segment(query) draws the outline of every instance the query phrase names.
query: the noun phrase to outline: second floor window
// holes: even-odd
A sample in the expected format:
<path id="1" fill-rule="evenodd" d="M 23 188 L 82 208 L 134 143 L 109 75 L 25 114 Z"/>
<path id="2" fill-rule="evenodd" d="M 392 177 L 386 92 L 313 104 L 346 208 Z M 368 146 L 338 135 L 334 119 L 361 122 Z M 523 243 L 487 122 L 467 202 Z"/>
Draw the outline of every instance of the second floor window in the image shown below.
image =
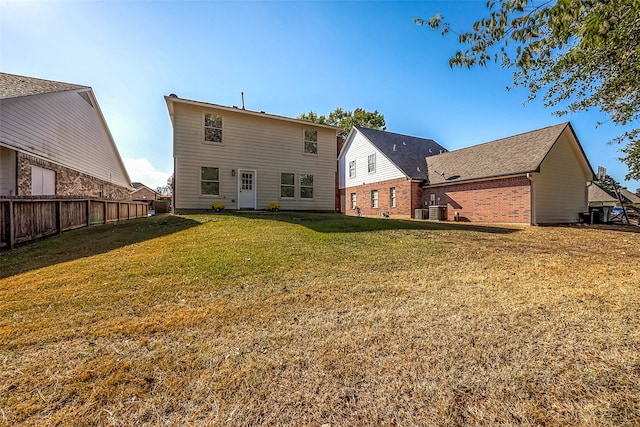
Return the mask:
<path id="1" fill-rule="evenodd" d="M 349 178 L 355 178 L 356 176 L 356 161 L 354 160 L 349 162 Z"/>
<path id="2" fill-rule="evenodd" d="M 211 142 L 222 143 L 222 116 L 212 113 L 204 113 L 204 142 Z"/>
<path id="3" fill-rule="evenodd" d="M 371 173 L 375 173 L 376 169 L 376 155 L 375 153 L 368 156 L 368 172 Z"/>
<path id="4" fill-rule="evenodd" d="M 317 131 L 313 130 L 305 129 L 304 134 L 304 154 L 317 155 L 318 153 Z"/>

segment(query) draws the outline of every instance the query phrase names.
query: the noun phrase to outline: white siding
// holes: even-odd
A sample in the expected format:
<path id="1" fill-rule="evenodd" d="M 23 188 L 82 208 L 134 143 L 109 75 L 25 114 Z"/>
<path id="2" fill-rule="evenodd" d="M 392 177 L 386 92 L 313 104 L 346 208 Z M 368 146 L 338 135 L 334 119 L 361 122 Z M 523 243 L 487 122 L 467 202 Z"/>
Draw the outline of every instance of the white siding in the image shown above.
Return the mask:
<path id="1" fill-rule="evenodd" d="M 90 105 L 79 93 L 83 90 L 45 94 L 0 100 L 0 143 L 10 148 L 40 157 L 60 165 L 121 186 L 129 187 L 130 183 L 124 167 L 97 105 Z M 93 95 L 88 97 L 94 103 Z"/>
<path id="2" fill-rule="evenodd" d="M 580 212 L 588 211 L 587 183 L 591 178 L 590 172 L 577 144 L 569 132 L 565 131 L 550 151 L 541 165 L 539 174 L 535 174 L 533 186 L 534 190 L 535 222 L 539 224 L 568 223 L 576 222 Z"/>
<path id="3" fill-rule="evenodd" d="M 16 194 L 16 157 L 15 153 L 16 152 L 0 146 L 0 195 L 7 196 Z"/>
<path id="4" fill-rule="evenodd" d="M 340 188 L 347 188 L 359 185 L 367 184 L 405 177 L 407 176 L 401 171 L 382 153 L 364 137 L 361 133 L 356 131 L 340 160 Z M 368 173 L 368 156 L 375 153 L 376 155 L 376 169 L 374 173 Z M 349 164 L 352 160 L 356 162 L 356 174 L 354 178 L 349 178 Z"/>
<path id="5" fill-rule="evenodd" d="M 266 209 L 270 203 L 279 202 L 281 209 L 334 211 L 335 207 L 336 135 L 335 130 L 266 117 L 258 117 L 249 114 L 170 101 L 173 105 L 175 176 L 175 209 L 209 209 L 213 201 L 222 201 L 228 209 L 237 209 L 239 169 L 256 170 L 256 209 Z M 203 111 L 215 112 L 223 117 L 223 143 L 205 143 L 203 135 Z M 204 166 L 220 168 L 220 196 L 204 196 L 200 194 L 200 169 Z M 296 197 L 292 199 L 280 199 L 280 176 L 283 172 L 296 174 Z M 316 129 L 318 133 L 318 156 L 303 154 L 304 127 Z M 312 174 L 314 178 L 314 199 L 300 199 L 299 174 Z M 232 170 L 236 170 L 236 176 L 232 176 Z"/>

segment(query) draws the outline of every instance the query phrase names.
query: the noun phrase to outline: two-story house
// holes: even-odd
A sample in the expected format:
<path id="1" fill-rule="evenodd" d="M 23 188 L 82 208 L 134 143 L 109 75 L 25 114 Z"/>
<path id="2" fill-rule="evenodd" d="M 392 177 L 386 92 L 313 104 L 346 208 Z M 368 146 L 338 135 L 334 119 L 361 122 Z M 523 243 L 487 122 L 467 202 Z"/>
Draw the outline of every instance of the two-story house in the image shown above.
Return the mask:
<path id="1" fill-rule="evenodd" d="M 214 202 L 222 202 L 227 209 L 266 209 L 275 202 L 284 210 L 335 211 L 336 137 L 339 128 L 266 113 L 180 98 L 173 94 L 165 97 L 173 128 L 174 186 L 174 209 L 176 213 L 199 212 L 209 210 Z"/>

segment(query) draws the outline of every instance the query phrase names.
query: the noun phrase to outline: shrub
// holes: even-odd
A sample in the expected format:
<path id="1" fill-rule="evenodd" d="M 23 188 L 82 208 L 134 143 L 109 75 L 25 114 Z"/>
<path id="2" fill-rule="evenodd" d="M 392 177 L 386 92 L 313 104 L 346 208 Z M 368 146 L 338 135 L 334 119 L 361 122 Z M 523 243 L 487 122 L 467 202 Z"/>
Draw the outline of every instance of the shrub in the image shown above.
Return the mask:
<path id="1" fill-rule="evenodd" d="M 221 202 L 213 202 L 211 206 L 214 211 L 217 212 L 221 211 L 225 208 L 225 204 Z"/>
<path id="2" fill-rule="evenodd" d="M 270 203 L 270 205 L 268 207 L 269 210 L 273 211 L 277 211 L 281 208 L 280 207 L 279 203 Z"/>

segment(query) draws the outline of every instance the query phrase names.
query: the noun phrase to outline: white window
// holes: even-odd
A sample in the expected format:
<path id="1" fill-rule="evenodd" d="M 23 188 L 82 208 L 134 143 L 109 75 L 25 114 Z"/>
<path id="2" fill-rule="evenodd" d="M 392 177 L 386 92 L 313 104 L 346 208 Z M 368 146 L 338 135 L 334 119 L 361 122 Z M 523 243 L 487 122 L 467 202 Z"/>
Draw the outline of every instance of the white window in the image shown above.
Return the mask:
<path id="1" fill-rule="evenodd" d="M 280 187 L 281 185 L 280 198 L 295 198 L 295 173 L 281 173 L 281 182 Z"/>
<path id="2" fill-rule="evenodd" d="M 317 155 L 318 153 L 317 131 L 313 130 L 305 129 L 304 132 L 304 153 L 311 155 Z"/>
<path id="3" fill-rule="evenodd" d="M 349 162 L 349 178 L 355 178 L 356 176 L 356 161 L 354 160 Z"/>
<path id="4" fill-rule="evenodd" d="M 204 113 L 204 141 L 209 142 L 222 143 L 222 116 L 212 113 Z"/>
<path id="5" fill-rule="evenodd" d="M 394 208 L 396 207 L 396 191 L 395 187 L 391 187 L 393 188 L 390 188 L 390 206 Z"/>
<path id="6" fill-rule="evenodd" d="M 356 204 L 356 193 L 350 193 L 350 199 L 351 209 L 354 210 L 355 210 L 357 205 Z"/>
<path id="7" fill-rule="evenodd" d="M 32 182 L 31 195 L 55 195 L 55 177 L 56 179 L 55 171 L 42 168 L 35 166 L 31 166 L 32 170 Z"/>
<path id="8" fill-rule="evenodd" d="M 220 186 L 219 179 L 219 169 L 212 167 L 201 167 L 201 195 L 213 195 L 217 196 L 220 194 L 219 191 Z"/>
<path id="9" fill-rule="evenodd" d="M 313 199 L 313 175 L 307 174 L 301 174 L 299 179 L 300 187 L 300 198 L 307 199 Z"/>
<path id="10" fill-rule="evenodd" d="M 378 190 L 375 190 L 371 191 L 371 207 L 374 208 L 378 208 Z"/>
<path id="11" fill-rule="evenodd" d="M 368 156 L 368 172 L 371 173 L 375 173 L 376 169 L 376 154 L 374 153 Z"/>

